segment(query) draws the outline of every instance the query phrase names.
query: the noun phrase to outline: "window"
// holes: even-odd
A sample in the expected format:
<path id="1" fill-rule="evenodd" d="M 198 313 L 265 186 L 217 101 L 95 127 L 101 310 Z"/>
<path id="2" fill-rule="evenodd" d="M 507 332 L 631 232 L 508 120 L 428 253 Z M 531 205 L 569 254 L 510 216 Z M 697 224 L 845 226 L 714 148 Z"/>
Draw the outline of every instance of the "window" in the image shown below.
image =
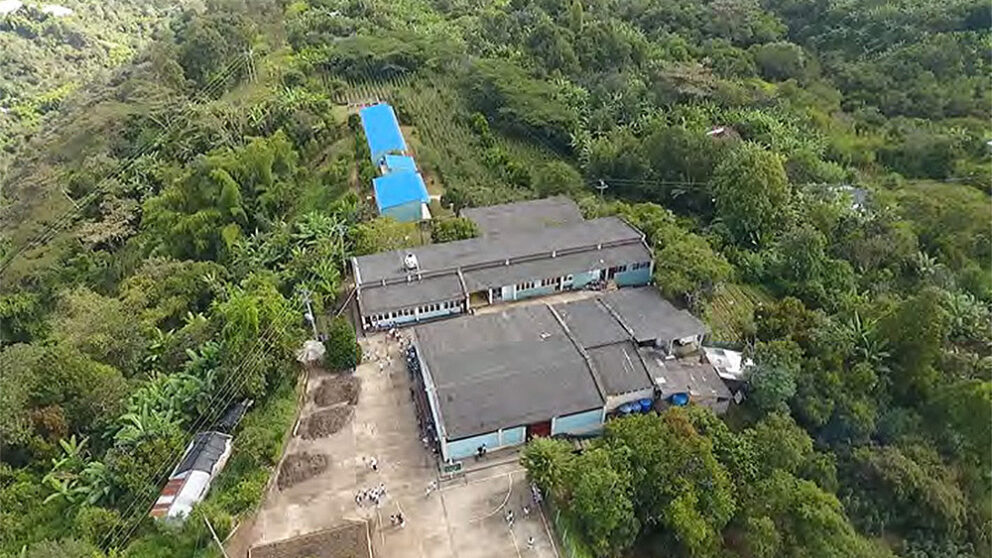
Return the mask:
<path id="1" fill-rule="evenodd" d="M 631 269 L 634 270 L 649 268 L 651 264 L 651 262 L 640 262 L 631 265 Z"/>

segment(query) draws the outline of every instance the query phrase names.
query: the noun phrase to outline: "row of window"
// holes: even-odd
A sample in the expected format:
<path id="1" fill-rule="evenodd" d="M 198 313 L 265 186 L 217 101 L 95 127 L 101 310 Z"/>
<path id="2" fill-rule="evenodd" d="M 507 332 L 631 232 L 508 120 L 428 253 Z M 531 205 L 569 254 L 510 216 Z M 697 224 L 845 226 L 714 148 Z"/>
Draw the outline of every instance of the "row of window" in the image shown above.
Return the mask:
<path id="1" fill-rule="evenodd" d="M 527 290 L 541 287 L 558 286 L 562 281 L 566 282 L 570 282 L 574 276 L 569 275 L 565 277 L 559 277 L 545 278 L 538 281 L 526 281 L 516 285 L 516 291 Z"/>
<path id="2" fill-rule="evenodd" d="M 398 318 L 439 311 L 460 308 L 460 302 L 456 301 L 445 301 L 447 302 L 429 304 L 420 307 L 404 309 L 387 313 L 375 314 L 368 316 L 369 321 L 373 323 L 396 319 Z"/>
<path id="3" fill-rule="evenodd" d="M 640 262 L 631 265 L 631 270 L 637 270 L 641 269 L 648 268 L 651 266 L 651 262 Z"/>

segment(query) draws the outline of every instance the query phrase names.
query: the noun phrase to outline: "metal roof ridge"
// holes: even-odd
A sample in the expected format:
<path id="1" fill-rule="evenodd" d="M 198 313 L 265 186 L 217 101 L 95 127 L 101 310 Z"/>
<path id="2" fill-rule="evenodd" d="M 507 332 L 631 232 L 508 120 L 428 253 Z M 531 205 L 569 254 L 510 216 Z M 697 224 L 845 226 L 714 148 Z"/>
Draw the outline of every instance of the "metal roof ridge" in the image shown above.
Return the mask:
<path id="1" fill-rule="evenodd" d="M 575 347 L 585 361 L 597 390 L 604 405 L 607 400 L 607 395 L 601 378 L 590 356 L 574 336 L 565 322 L 551 303 L 545 303 L 545 305 L 550 311 L 564 332 L 566 336 Z"/>
<path id="2" fill-rule="evenodd" d="M 424 277 L 429 278 L 434 276 L 455 273 L 460 273 L 464 270 L 469 272 L 482 270 L 494 267 L 501 267 L 507 265 L 511 265 L 546 259 L 552 259 L 550 252 L 544 250 L 510 257 L 504 257 L 466 265 L 459 265 L 433 269 L 421 272 Z M 612 248 L 643 243 L 643 239 L 625 239 L 588 245 L 570 246 L 556 251 L 560 255 L 570 255 L 579 253 L 592 252 L 608 248 Z M 375 280 L 372 284 L 390 284 L 406 281 L 406 276 L 397 274 Z M 457 242 L 468 242 L 476 240 L 489 240 L 486 238 L 480 237 Z M 416 248 L 424 248 L 423 246 L 399 250 L 415 253 Z M 360 266 L 357 260 L 355 266 Z"/>
<path id="3" fill-rule="evenodd" d="M 603 296 L 599 295 L 593 299 L 607 310 L 607 311 L 627 333 L 632 341 L 636 344 L 637 340 L 634 331 L 622 318 L 618 312 L 607 303 Z"/>

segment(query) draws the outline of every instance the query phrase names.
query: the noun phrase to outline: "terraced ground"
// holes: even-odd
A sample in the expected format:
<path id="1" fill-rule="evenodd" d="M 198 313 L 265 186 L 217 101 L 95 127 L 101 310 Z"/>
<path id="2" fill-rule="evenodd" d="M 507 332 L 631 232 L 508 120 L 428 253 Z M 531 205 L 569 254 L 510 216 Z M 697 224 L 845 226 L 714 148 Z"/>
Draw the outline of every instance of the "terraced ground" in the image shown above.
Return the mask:
<path id="1" fill-rule="evenodd" d="M 772 296 L 762 288 L 750 285 L 730 284 L 721 287 L 713 298 L 704 309 L 704 320 L 711 329 L 711 339 L 717 343 L 734 345 L 743 344 L 747 338 L 754 330 L 753 318 L 755 309 L 761 304 L 773 302 Z"/>

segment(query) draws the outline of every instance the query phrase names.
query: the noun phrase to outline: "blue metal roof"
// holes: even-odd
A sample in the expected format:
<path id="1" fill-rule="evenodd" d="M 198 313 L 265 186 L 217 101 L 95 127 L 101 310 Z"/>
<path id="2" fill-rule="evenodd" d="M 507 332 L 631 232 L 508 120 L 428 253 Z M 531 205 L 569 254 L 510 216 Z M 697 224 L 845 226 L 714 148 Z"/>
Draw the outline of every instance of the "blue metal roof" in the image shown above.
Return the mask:
<path id="1" fill-rule="evenodd" d="M 386 173 L 401 172 L 416 172 L 417 170 L 415 161 L 413 157 L 402 155 L 386 155 L 385 158 Z"/>
<path id="2" fill-rule="evenodd" d="M 377 164 L 386 155 L 393 152 L 406 152 L 406 145 L 398 121 L 392 107 L 386 102 L 360 109 L 359 113 L 365 133 L 373 162 Z"/>
<path id="3" fill-rule="evenodd" d="M 387 174 L 373 180 L 373 185 L 377 207 L 380 213 L 385 209 L 415 201 L 429 203 L 430 199 L 423 179 L 419 173 L 406 171 Z"/>

